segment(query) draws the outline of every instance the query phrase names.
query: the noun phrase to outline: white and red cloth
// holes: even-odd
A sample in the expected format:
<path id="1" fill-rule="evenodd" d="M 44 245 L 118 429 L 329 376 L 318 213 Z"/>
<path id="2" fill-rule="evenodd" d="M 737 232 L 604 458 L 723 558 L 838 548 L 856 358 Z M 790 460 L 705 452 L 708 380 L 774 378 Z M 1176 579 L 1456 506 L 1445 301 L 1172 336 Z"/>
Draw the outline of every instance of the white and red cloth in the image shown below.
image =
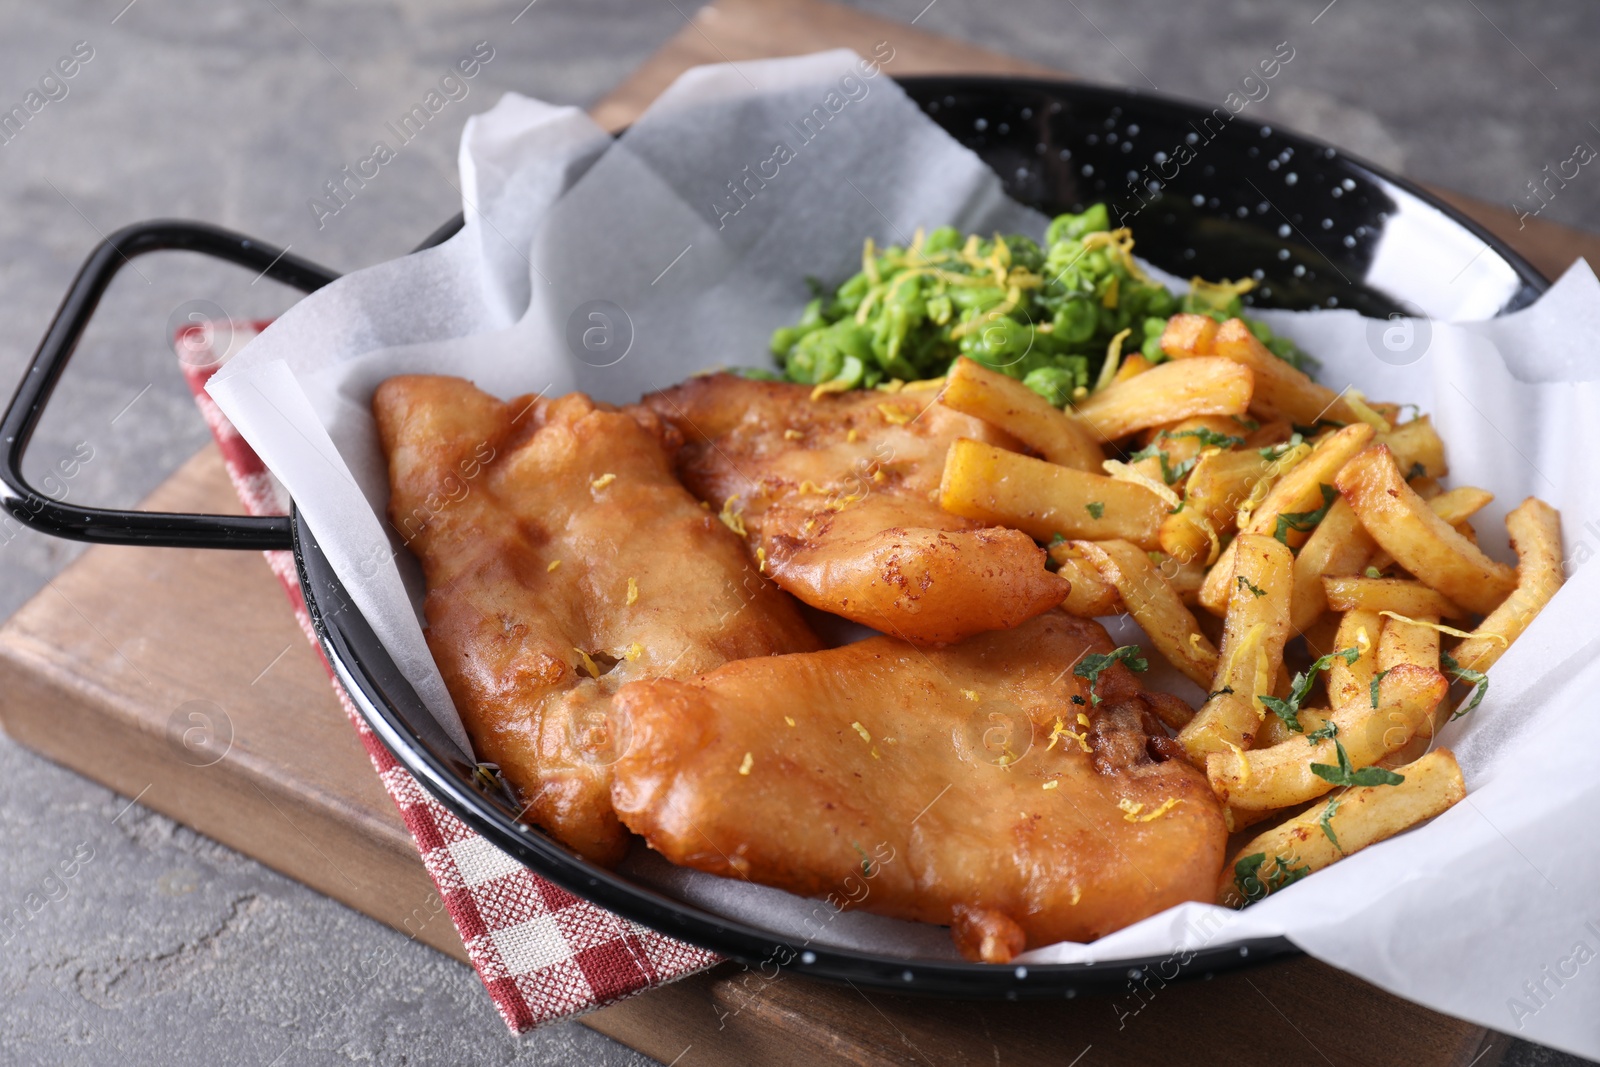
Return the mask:
<path id="1" fill-rule="evenodd" d="M 540 877 L 474 831 L 428 794 L 368 727 L 330 671 L 332 686 L 391 798 L 395 802 L 478 973 L 502 1017 L 513 1032 L 521 1032 L 609 1004 L 718 963 L 716 955 L 665 936 L 587 902 Z M 220 450 L 229 475 L 249 515 L 287 515 L 289 496 L 204 390 L 206 383 L 225 361 L 210 349 L 212 334 L 193 325 L 175 337 L 184 374 Z M 263 554 L 284 588 L 304 634 L 321 656 L 290 551 L 268 551 Z M 232 323 L 231 354 L 267 323 Z"/>

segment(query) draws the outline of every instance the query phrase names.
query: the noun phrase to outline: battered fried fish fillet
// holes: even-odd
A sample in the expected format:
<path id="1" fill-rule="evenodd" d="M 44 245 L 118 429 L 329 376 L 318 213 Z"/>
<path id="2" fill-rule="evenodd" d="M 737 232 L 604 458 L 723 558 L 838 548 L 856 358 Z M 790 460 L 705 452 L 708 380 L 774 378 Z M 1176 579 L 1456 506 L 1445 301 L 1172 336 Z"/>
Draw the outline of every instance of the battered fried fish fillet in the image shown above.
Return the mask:
<path id="1" fill-rule="evenodd" d="M 628 681 L 659 676 L 688 677 L 735 659 L 818 648 L 793 602 L 755 572 L 736 536 L 686 492 L 672 474 L 668 446 L 677 444 L 675 432 L 643 410 L 622 414 L 576 393 L 551 402 L 526 396 L 504 403 L 458 378 L 405 375 L 382 383 L 372 403 L 390 470 L 390 519 L 424 567 L 428 643 L 480 759 L 495 763 L 522 794 L 533 819 L 575 850 L 607 865 L 621 858 L 627 838 L 609 803 L 610 765 L 625 742 L 612 718 L 611 695 Z"/>
<path id="2" fill-rule="evenodd" d="M 1160 727 L 1152 708 L 1169 696 L 1144 693 L 1120 662 L 1101 673 L 1094 690 L 1072 670 L 1085 654 L 1111 652 L 1109 637 L 1097 623 L 1052 611 L 1017 627 L 930 652 L 884 636 L 825 651 L 730 663 L 696 679 L 637 682 L 619 691 L 616 706 L 630 727 L 631 747 L 615 766 L 613 800 L 622 821 L 673 863 L 815 896 L 833 895 L 879 914 L 951 926 L 957 945 L 968 958 L 1001 963 L 1027 947 L 1097 938 L 1180 902 L 1212 899 L 1227 837 L 1221 808 L 1207 784 Z"/>
<path id="3" fill-rule="evenodd" d="M 1010 628 L 1061 603 L 1070 585 L 1045 568 L 1043 551 L 1026 534 L 954 516 L 939 507 L 937 492 L 950 443 L 959 435 L 1006 445 L 1015 443 L 982 421 L 934 403 L 934 390 L 860 391 L 812 397 L 812 387 L 718 374 L 696 378 L 644 399 L 643 404 L 678 427 L 687 442 L 677 456 L 677 469 L 688 488 L 744 531 L 759 564 L 780 586 L 811 605 L 920 645 L 946 644 L 980 632 Z"/>

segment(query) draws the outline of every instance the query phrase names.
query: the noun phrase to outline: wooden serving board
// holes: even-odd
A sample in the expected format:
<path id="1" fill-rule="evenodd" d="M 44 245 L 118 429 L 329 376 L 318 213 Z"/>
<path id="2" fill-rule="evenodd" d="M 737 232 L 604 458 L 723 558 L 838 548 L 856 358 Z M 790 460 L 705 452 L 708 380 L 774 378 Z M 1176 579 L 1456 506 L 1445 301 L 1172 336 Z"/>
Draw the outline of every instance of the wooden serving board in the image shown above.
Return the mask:
<path id="1" fill-rule="evenodd" d="M 435 893 L 416 851 L 330 689 L 327 672 L 294 621 L 277 581 L 257 553 L 94 546 L 0 628 L 0 720 L 16 740 L 464 962 L 466 953 L 448 923 L 407 924 Z M 729 964 L 586 1016 L 586 1024 L 668 1064 L 882 1063 L 1155 1064 L 1409 1063 L 1425 1067 L 1493 1067 L 1507 1040 L 1490 1031 L 1419 1008 L 1313 960 L 1299 959 L 1173 987 L 1153 980 L 1121 995 L 1025 1003 L 959 1003 L 887 996 L 785 976 L 773 981 Z M 891 72 L 1052 73 L 1036 66 L 813 0 L 717 0 L 592 112 L 610 129 L 629 123 L 679 72 L 694 64 L 849 47 L 868 54 L 883 40 L 896 49 Z M 1512 213 L 1450 195 L 1449 199 L 1510 240 L 1551 277 L 1581 254 L 1600 263 L 1600 239 L 1536 220 L 1520 231 Z M 239 513 L 216 449 L 207 446 L 145 502 L 153 510 Z"/>

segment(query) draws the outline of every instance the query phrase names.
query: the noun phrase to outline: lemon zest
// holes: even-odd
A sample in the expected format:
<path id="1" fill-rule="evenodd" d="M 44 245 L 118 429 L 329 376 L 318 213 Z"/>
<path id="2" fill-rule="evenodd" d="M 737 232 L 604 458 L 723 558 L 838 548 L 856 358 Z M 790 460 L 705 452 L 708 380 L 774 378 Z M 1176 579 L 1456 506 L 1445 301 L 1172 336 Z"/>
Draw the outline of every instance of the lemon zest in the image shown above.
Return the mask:
<path id="1" fill-rule="evenodd" d="M 627 580 L 626 606 L 632 607 L 638 600 L 639 596 L 639 591 L 636 578 L 630 576 Z"/>
<path id="2" fill-rule="evenodd" d="M 1047 790 L 1057 789 L 1059 784 L 1057 780 L 1051 780 L 1042 784 L 1042 789 Z"/>
<path id="3" fill-rule="evenodd" d="M 748 533 L 744 524 L 741 511 L 735 511 L 735 505 L 741 498 L 737 495 L 727 498 L 718 517 L 728 528 L 741 537 L 747 537 Z"/>
<path id="4" fill-rule="evenodd" d="M 562 561 L 558 559 L 548 564 L 547 569 L 547 573 L 553 572 L 561 566 Z"/>
<path id="5" fill-rule="evenodd" d="M 1463 638 L 1479 638 L 1497 640 L 1505 647 L 1509 647 L 1510 641 L 1504 635 L 1490 631 L 1471 633 L 1443 624 L 1414 619 L 1390 610 L 1380 610 L 1379 614 L 1405 623 L 1426 627 L 1447 635 Z"/>
<path id="6" fill-rule="evenodd" d="M 852 389 L 853 385 L 841 378 L 834 378 L 816 385 L 810 395 L 810 400 L 814 402 L 831 393 L 841 393 Z"/>
<path id="7" fill-rule="evenodd" d="M 1120 364 L 1123 342 L 1132 333 L 1131 328 L 1126 328 L 1114 335 L 1108 343 L 1105 359 L 1098 378 L 1092 391 L 1097 393 L 1109 386 L 1112 382 Z"/>
<path id="8" fill-rule="evenodd" d="M 601 673 L 598 666 L 590 654 L 579 648 L 574 647 L 573 651 L 579 655 L 581 662 L 581 669 L 592 678 L 598 678 Z"/>
<path id="9" fill-rule="evenodd" d="M 1102 467 L 1112 479 L 1142 486 L 1155 494 L 1172 508 L 1181 506 L 1181 500 L 1171 488 L 1153 479 L 1125 463 L 1108 459 L 1103 462 Z"/>
<path id="10" fill-rule="evenodd" d="M 1258 622 L 1251 627 L 1229 651 L 1227 663 L 1219 674 L 1223 679 L 1232 677 L 1241 655 L 1254 648 L 1258 652 L 1256 685 L 1258 695 L 1261 687 L 1262 658 L 1265 652 L 1264 645 L 1259 643 L 1264 635 L 1266 628 L 1266 622 Z"/>
<path id="11" fill-rule="evenodd" d="M 632 642 L 624 652 L 624 659 L 630 662 L 637 661 L 644 654 L 645 648 L 638 642 Z"/>
<path id="12" fill-rule="evenodd" d="M 744 755 L 738 773 L 743 776 L 748 776 L 753 766 L 753 757 L 752 753 L 747 751 Z"/>
<path id="13" fill-rule="evenodd" d="M 853 721 L 851 724 L 852 728 L 859 734 L 864 741 L 870 744 L 873 739 L 865 727 L 858 721 Z"/>
<path id="14" fill-rule="evenodd" d="M 591 488 L 595 490 L 604 489 L 615 481 L 617 476 L 614 473 L 608 472 L 595 479 L 591 483 Z"/>
<path id="15" fill-rule="evenodd" d="M 877 409 L 886 422 L 896 425 L 904 425 L 910 422 L 915 416 L 889 403 L 880 403 L 876 405 Z"/>
<path id="16" fill-rule="evenodd" d="M 1053 749 L 1060 738 L 1066 733 L 1065 725 L 1059 717 L 1056 717 L 1053 728 L 1048 740 L 1046 751 Z"/>
<path id="17" fill-rule="evenodd" d="M 1240 786 L 1248 783 L 1251 776 L 1251 768 L 1247 756 L 1241 747 L 1223 737 L 1222 743 L 1228 747 L 1238 758 L 1240 766 Z"/>
<path id="18" fill-rule="evenodd" d="M 792 728 L 796 726 L 796 721 L 792 717 L 785 715 L 784 718 L 787 725 Z"/>
<path id="19" fill-rule="evenodd" d="M 1124 815 L 1125 821 L 1147 823 L 1165 815 L 1181 803 L 1181 798 L 1167 798 L 1155 809 L 1147 813 L 1135 815 Z"/>
<path id="20" fill-rule="evenodd" d="M 1347 405 L 1359 420 L 1373 427 L 1376 432 L 1384 434 L 1392 433 L 1392 425 L 1380 414 L 1367 404 L 1365 396 L 1360 390 L 1349 388 L 1345 394 L 1345 400 Z"/>

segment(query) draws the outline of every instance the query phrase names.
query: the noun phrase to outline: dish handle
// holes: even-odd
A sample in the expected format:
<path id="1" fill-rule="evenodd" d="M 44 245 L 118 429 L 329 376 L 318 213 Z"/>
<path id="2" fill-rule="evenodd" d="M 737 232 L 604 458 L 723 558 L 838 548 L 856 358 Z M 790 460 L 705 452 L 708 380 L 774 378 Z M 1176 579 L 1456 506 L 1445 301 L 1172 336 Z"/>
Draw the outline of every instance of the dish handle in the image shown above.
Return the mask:
<path id="1" fill-rule="evenodd" d="M 24 478 L 22 459 L 55 387 L 108 285 L 121 267 L 139 255 L 168 249 L 195 252 L 230 262 L 309 293 L 338 278 L 337 273 L 259 241 L 209 224 L 178 220 L 154 220 L 126 226 L 106 239 L 86 258 L 42 340 L 0 422 L 0 503 L 19 523 L 52 536 L 95 543 L 171 547 L 271 550 L 292 548 L 291 520 L 286 516 L 256 517 L 118 510 L 71 505 L 42 494 Z"/>

